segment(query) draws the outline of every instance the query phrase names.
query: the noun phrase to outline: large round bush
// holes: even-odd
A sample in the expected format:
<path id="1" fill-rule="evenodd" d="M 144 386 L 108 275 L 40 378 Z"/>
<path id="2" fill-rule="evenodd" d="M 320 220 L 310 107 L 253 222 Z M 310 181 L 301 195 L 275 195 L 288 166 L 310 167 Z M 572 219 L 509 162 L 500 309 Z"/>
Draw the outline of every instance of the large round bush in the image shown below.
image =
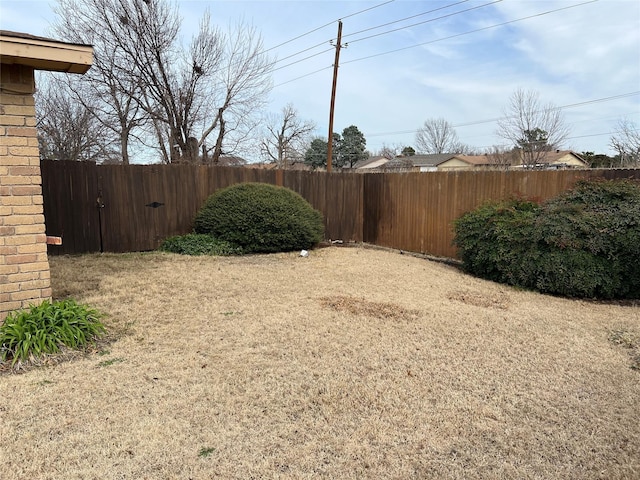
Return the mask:
<path id="1" fill-rule="evenodd" d="M 596 298 L 640 298 L 640 222 L 640 184 L 628 181 L 581 181 L 574 188 L 539 206 L 525 202 L 504 202 L 485 205 L 460 217 L 455 223 L 455 243 L 458 247 L 465 269 L 471 273 L 488 279 L 566 296 Z"/>
<path id="2" fill-rule="evenodd" d="M 195 218 L 195 233 L 206 233 L 242 248 L 243 252 L 277 252 L 311 248 L 322 240 L 324 231 L 322 215 L 298 194 L 289 189 L 261 183 L 245 183 L 233 185 L 220 190 L 209 197 Z"/>
<path id="3" fill-rule="evenodd" d="M 538 289 L 572 296 L 606 298 L 640 298 L 640 199 L 640 184 L 635 181 L 579 181 L 574 188 L 545 203 L 536 220 L 534 240 L 539 250 L 552 252 L 558 258 L 552 262 L 553 254 L 541 260 L 540 269 L 547 271 L 547 279 L 538 278 Z M 563 269 L 567 275 L 559 274 Z"/>
<path id="4" fill-rule="evenodd" d="M 458 248 L 459 254 L 467 271 L 480 277 L 503 283 L 518 284 L 518 280 L 513 276 L 517 271 L 512 265 L 519 263 L 530 247 L 534 219 L 540 206 L 533 202 L 515 199 L 506 201 L 485 204 L 475 210 L 464 215 L 455 222 L 455 233 L 454 243 Z"/>

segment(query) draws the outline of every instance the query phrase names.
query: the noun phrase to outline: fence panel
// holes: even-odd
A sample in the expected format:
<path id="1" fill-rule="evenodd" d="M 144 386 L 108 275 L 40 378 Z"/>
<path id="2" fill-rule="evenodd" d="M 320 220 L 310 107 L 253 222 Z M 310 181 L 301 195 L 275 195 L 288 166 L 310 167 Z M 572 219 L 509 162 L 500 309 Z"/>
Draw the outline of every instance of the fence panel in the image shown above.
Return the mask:
<path id="1" fill-rule="evenodd" d="M 195 215 L 208 196 L 220 188 L 246 181 L 283 185 L 299 193 L 325 216 L 325 239 L 365 242 L 388 247 L 446 257 L 455 257 L 452 223 L 457 217 L 487 201 L 516 196 L 545 200 L 565 190 L 582 178 L 640 178 L 640 170 L 476 171 L 419 173 L 372 173 L 366 174 L 265 170 L 248 168 L 177 165 L 123 165 L 101 166 L 80 162 L 42 161 L 42 170 L 45 217 L 48 235 L 63 235 L 63 246 L 50 246 L 49 253 L 77 253 L 101 251 L 121 252 L 152 250 L 166 237 L 191 231 Z M 98 198 L 104 206 L 98 209 Z"/>
<path id="2" fill-rule="evenodd" d="M 131 165 L 124 168 L 118 165 L 99 166 L 99 185 L 104 205 L 101 211 L 102 245 L 102 251 L 119 252 L 151 250 L 157 248 L 163 239 L 176 233 L 189 230 L 193 219 L 191 212 L 195 211 L 198 198 L 199 186 L 197 170 L 183 165 Z"/>
<path id="3" fill-rule="evenodd" d="M 602 177 L 607 179 L 640 178 L 640 170 L 560 170 L 556 171 L 467 171 L 422 173 L 366 174 L 364 187 L 365 208 L 363 229 L 365 242 L 393 248 L 445 257 L 456 257 L 456 250 L 452 244 L 454 235 L 453 221 L 462 214 L 475 208 L 485 202 L 514 196 L 534 199 L 539 201 L 548 199 L 570 188 L 577 180 Z"/>
<path id="4" fill-rule="evenodd" d="M 69 254 L 81 252 L 94 252 L 100 250 L 100 233 L 98 201 L 97 166 L 91 163 L 67 161 L 43 161 L 41 164 L 42 188 L 47 235 L 60 236 L 64 239 L 61 246 L 49 245 L 48 250 L 50 254 Z"/>
<path id="5" fill-rule="evenodd" d="M 361 242 L 363 238 L 362 230 L 363 220 L 363 176 L 350 174 L 339 175 L 322 172 L 283 171 L 283 186 L 292 189 L 301 195 L 315 208 L 323 213 L 325 225 L 325 239 Z"/>
<path id="6" fill-rule="evenodd" d="M 45 193 L 45 217 L 49 234 L 64 235 L 62 247 L 50 247 L 50 254 L 95 252 L 99 251 L 116 252 L 155 250 L 165 237 L 191 232 L 195 215 L 208 196 L 217 190 L 240 182 L 257 182 L 284 185 L 299 193 L 324 214 L 327 238 L 362 241 L 362 198 L 363 180 L 360 175 L 335 176 L 320 172 L 306 172 L 280 171 L 232 167 L 214 167 L 183 165 L 101 165 L 79 162 L 43 161 L 43 189 Z M 98 208 L 98 198 L 102 207 Z"/>

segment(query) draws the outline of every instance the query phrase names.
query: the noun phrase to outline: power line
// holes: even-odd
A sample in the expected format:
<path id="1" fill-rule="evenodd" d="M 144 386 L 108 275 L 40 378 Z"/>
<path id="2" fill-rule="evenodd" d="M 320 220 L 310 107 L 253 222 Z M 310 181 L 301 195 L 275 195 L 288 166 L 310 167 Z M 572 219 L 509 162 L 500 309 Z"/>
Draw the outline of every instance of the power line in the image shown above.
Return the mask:
<path id="1" fill-rule="evenodd" d="M 306 48 L 297 52 L 278 59 L 272 64 L 274 65 L 324 45 L 330 43 L 331 39 L 327 39 L 327 40 Z M 336 20 L 311 30 L 303 34 L 297 36 L 292 39 L 270 48 L 260 53 L 266 53 L 279 47 L 285 45 L 333 24 L 334 22 L 340 20 Z M 327 52 L 333 50 L 333 47 L 290 63 L 271 70 L 273 72 L 296 64 Z M 382 3 L 359 11 L 345 16 L 344 18 L 352 17 L 395 1 L 396 0 L 389 0 Z"/>
<path id="2" fill-rule="evenodd" d="M 333 46 L 332 48 L 326 49 L 322 51 L 308 56 L 288 64 L 275 68 L 269 71 L 272 72 L 277 71 L 296 64 L 300 63 L 309 59 L 320 55 L 329 51 L 333 51 L 334 50 Z"/>
<path id="3" fill-rule="evenodd" d="M 613 131 L 609 132 L 597 133 L 591 134 L 579 135 L 567 137 L 566 136 L 565 140 L 579 139 L 584 138 L 618 134 L 623 132 L 617 131 Z M 490 148 L 495 146 L 507 148 L 513 146 L 509 144 L 501 144 L 499 145 L 488 145 L 473 147 L 475 149 L 480 149 Z M 637 129 L 633 131 L 640 131 Z"/>
<path id="4" fill-rule="evenodd" d="M 342 38 L 355 35 L 380 28 L 397 23 L 421 16 L 441 10 L 463 3 L 469 2 L 471 0 L 461 0 L 461 1 L 435 9 L 434 9 L 407 17 L 390 22 L 379 25 L 355 32 L 343 36 Z M 330 39 L 324 41 L 289 55 L 285 57 L 280 58 L 273 63 L 276 64 L 293 57 L 314 49 L 320 46 L 324 45 L 330 41 Z M 404 28 L 408 28 L 412 26 L 418 25 L 418 24 L 402 27 Z M 331 24 L 328 24 L 318 28 L 323 28 Z M 285 67 L 279 67 L 273 71 L 280 69 Z M 312 58 L 314 56 L 311 56 L 304 59 Z M 438 20 L 436 19 L 428 20 L 429 21 Z M 350 15 L 344 18 L 346 18 L 354 15 Z M 312 31 L 308 33 L 316 31 L 317 29 Z M 328 51 L 327 49 L 321 53 Z M 290 64 L 291 66 L 297 62 Z M 420 23 L 426 23 L 425 21 Z M 359 41 L 358 39 L 354 41 Z M 288 41 L 284 43 L 289 43 Z M 277 48 L 276 46 L 272 48 Z M 332 48 L 328 50 L 333 50 Z M 381 33 L 381 35 L 385 33 Z M 362 12 L 357 13 L 363 13 Z"/>
<path id="5" fill-rule="evenodd" d="M 314 49 L 318 47 L 326 44 L 330 42 L 330 39 L 329 39 L 322 42 L 312 46 L 289 55 L 285 57 L 281 58 L 274 62 L 274 64 L 276 64 L 283 61 L 301 54 Z"/>
<path id="6" fill-rule="evenodd" d="M 281 43 L 268 49 L 263 51 L 262 53 L 266 53 L 280 47 L 290 43 L 313 33 L 329 26 L 340 20 L 339 18 L 330 22 L 313 29 L 297 36 L 291 39 Z M 342 17 L 340 18 L 344 19 L 352 17 L 383 6 L 390 3 L 392 3 L 396 0 L 388 0 L 381 3 Z"/>
<path id="7" fill-rule="evenodd" d="M 502 2 L 504 0 L 495 0 L 488 3 L 455 12 L 449 14 L 419 22 L 414 24 L 408 25 L 391 30 L 353 40 L 349 42 L 351 44 L 362 41 L 403 30 L 428 23 L 447 18 L 457 15 L 489 6 L 493 4 Z M 343 63 L 350 63 L 357 60 L 352 61 Z"/>
<path id="8" fill-rule="evenodd" d="M 640 91 L 634 91 L 627 93 L 580 102 L 556 107 L 559 110 L 587 105 L 615 100 L 632 96 L 639 95 Z M 506 117 L 496 117 L 496 118 L 480 120 L 452 125 L 453 128 L 456 128 L 496 122 Z M 416 127 L 415 129 L 392 132 L 387 132 L 367 134 L 367 137 L 383 136 L 388 135 L 396 135 L 414 133 L 418 130 Z"/>
<path id="9" fill-rule="evenodd" d="M 278 87 L 298 80 L 315 74 L 325 70 L 332 69 L 334 65 L 330 65 L 306 74 L 292 79 L 278 84 L 273 86 L 273 88 L 277 88 Z"/>
<path id="10" fill-rule="evenodd" d="M 379 25 L 345 35 L 342 37 L 347 37 L 355 35 L 387 26 L 421 16 L 451 7 L 462 3 L 466 3 L 471 0 L 463 0 L 438 8 L 423 12 L 407 17 Z"/>
<path id="11" fill-rule="evenodd" d="M 615 100 L 618 99 L 633 96 L 640 94 L 640 91 L 633 91 L 635 92 L 630 92 L 613 96 L 600 98 L 582 102 L 560 106 L 555 108 L 555 110 L 560 110 L 582 106 L 597 103 Z M 459 124 L 452 126 L 455 128 L 469 126 L 486 123 L 490 123 L 495 122 L 505 117 L 496 118 L 484 120 L 465 123 Z"/>
<path id="12" fill-rule="evenodd" d="M 412 45 L 405 47 L 360 58 L 343 62 L 343 65 L 381 56 L 430 44 L 479 32 L 507 25 L 526 20 L 569 9 L 574 8 L 599 1 L 600 0 L 591 0 L 566 7 L 551 10 L 501 23 L 449 36 L 430 41 Z"/>
<path id="13" fill-rule="evenodd" d="M 382 3 L 362 10 L 346 16 L 340 18 L 331 23 L 335 23 L 335 21 L 342 20 L 358 15 L 363 13 L 377 8 L 386 5 L 386 4 L 394 2 L 396 0 L 389 0 Z"/>
<path id="14" fill-rule="evenodd" d="M 617 119 L 622 118 L 628 115 L 635 113 L 636 112 L 627 112 L 614 115 L 609 115 L 602 117 L 593 117 L 587 118 L 580 120 L 576 120 L 568 123 L 568 126 L 571 127 L 581 123 L 598 121 L 601 120 L 606 120 Z M 490 136 L 493 134 L 489 133 L 482 133 L 484 134 L 468 135 L 464 136 L 465 139 L 476 138 L 480 138 Z M 412 131 L 406 132 L 408 133 L 414 132 Z"/>
<path id="15" fill-rule="evenodd" d="M 585 5 L 599 1 L 600 0 L 590 0 L 578 4 L 551 10 L 516 19 L 461 33 L 441 38 L 388 51 L 342 62 L 343 65 L 398 52 L 455 38 L 507 25 L 534 18 Z M 314 74 L 325 69 L 324 68 L 293 79 L 275 86 L 276 87 Z M 380 6 L 391 2 L 386 2 L 378 6 Z M 398 132 L 402 134 L 407 132 Z"/>

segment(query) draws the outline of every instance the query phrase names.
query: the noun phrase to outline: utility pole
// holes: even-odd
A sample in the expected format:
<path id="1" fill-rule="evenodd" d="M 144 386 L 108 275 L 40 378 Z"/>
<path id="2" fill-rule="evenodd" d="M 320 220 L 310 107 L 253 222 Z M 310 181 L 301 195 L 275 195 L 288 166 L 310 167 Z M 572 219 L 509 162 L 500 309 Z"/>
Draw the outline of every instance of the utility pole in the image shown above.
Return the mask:
<path id="1" fill-rule="evenodd" d="M 342 47 L 341 43 L 342 25 L 342 21 L 339 19 L 338 26 L 338 30 L 335 56 L 333 76 L 333 82 L 330 106 L 329 125 L 327 160 L 327 172 L 331 172 L 332 168 L 332 157 L 333 135 L 333 125 L 334 111 L 336 91 L 339 62 L 340 51 Z"/>

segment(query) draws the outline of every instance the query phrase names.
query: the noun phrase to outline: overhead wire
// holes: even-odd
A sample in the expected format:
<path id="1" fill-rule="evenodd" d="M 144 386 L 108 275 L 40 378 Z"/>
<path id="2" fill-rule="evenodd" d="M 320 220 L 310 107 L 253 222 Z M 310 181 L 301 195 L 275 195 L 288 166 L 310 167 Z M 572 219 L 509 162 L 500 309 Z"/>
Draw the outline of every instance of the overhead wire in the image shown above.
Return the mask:
<path id="1" fill-rule="evenodd" d="M 577 4 L 550 10 L 477 29 L 393 50 L 351 60 L 341 63 L 345 64 L 352 63 L 434 43 L 511 24 L 594 3 L 600 0 L 589 0 Z M 438 20 L 481 8 L 503 1 L 495 0 L 488 3 L 413 24 L 350 41 L 348 44 L 366 40 Z M 565 109 L 618 99 L 640 94 L 640 90 L 623 94 L 560 106 L 558 109 Z M 470 0 L 463 0 L 437 9 L 365 29 L 345 35 L 343 38 L 355 35 L 386 26 L 457 5 Z M 332 66 L 327 66 L 273 86 L 278 87 L 332 68 Z M 268 51 L 289 43 L 328 26 L 332 25 L 335 21 L 324 25 L 269 49 Z M 494 122 L 502 117 L 452 125 L 456 128 Z M 330 48 L 273 70 L 279 70 L 333 50 Z M 368 137 L 414 133 L 416 129 L 402 131 L 368 134 Z M 280 61 L 288 59 L 323 45 L 325 41 L 281 59 Z M 350 17 L 393 2 L 395 0 L 391 0 L 341 18 Z M 612 134 L 617 132 L 609 132 L 569 137 L 567 139 L 582 138 Z"/>
<path id="2" fill-rule="evenodd" d="M 589 0 L 577 4 L 550 10 L 512 20 L 465 32 L 436 39 L 426 42 L 419 43 L 396 49 L 367 56 L 341 62 L 341 65 L 357 62 L 414 48 L 447 40 L 507 25 L 569 9 L 578 7 L 597 2 L 598 0 Z M 274 86 L 275 87 L 304 78 L 325 69 L 325 68 L 320 69 L 279 84 Z M 384 5 L 391 2 L 385 2 L 372 8 Z M 323 44 L 319 44 L 309 48 L 315 48 Z M 352 14 L 353 15 L 361 13 L 366 10 Z M 330 49 L 326 49 L 324 53 Z M 294 62 L 294 64 L 299 62 Z M 356 40 L 365 40 L 363 39 Z"/>
<path id="3" fill-rule="evenodd" d="M 463 3 L 469 2 L 471 0 L 462 0 L 451 4 L 427 11 L 382 24 L 362 30 L 345 35 L 343 35 L 343 38 L 373 30 L 421 16 L 451 7 Z M 324 41 L 277 60 L 273 63 L 275 64 L 294 57 L 323 45 L 331 41 L 331 38 Z M 308 32 L 311 33 L 334 23 L 333 22 Z M 371 8 L 355 13 L 358 14 L 376 7 L 372 7 Z M 356 14 L 352 14 L 342 18 L 346 18 Z M 334 49 L 332 48 L 322 52 L 322 53 Z M 299 38 L 308 34 L 305 34 L 295 38 Z M 404 27 L 409 29 L 412 25 Z M 304 59 L 313 58 L 311 57 L 307 57 Z M 291 66 L 297 62 L 290 64 Z M 289 41 L 284 44 L 291 42 Z"/>
<path id="4" fill-rule="evenodd" d="M 313 33 L 334 24 L 341 19 L 344 19 L 352 17 L 383 6 L 390 3 L 392 3 L 396 0 L 388 0 L 381 3 L 353 13 L 332 21 L 308 31 L 295 37 L 291 39 L 269 48 L 263 51 L 262 53 L 266 53 L 282 46 L 286 45 L 290 43 Z"/>
<path id="5" fill-rule="evenodd" d="M 334 24 L 338 19 L 313 29 L 275 46 L 263 51 L 262 53 L 266 53 L 287 44 Z M 280 58 L 273 62 L 274 65 L 302 54 L 324 45 L 330 43 L 332 39 L 328 39 L 321 42 L 286 56 L 287 57 Z M 272 72 L 286 68 L 315 57 L 327 52 L 333 50 L 333 47 L 279 67 L 270 69 L 270 72 Z M 395 1 L 396 0 L 389 0 L 378 4 L 358 11 L 341 18 L 349 18 L 380 7 Z M 309 76 L 310 75 L 304 75 L 292 80 L 291 81 Z M 284 83 L 290 83 L 288 81 Z"/>
<path id="6" fill-rule="evenodd" d="M 634 91 L 622 94 L 579 102 L 556 107 L 557 110 L 571 108 L 615 100 L 632 96 L 640 95 L 640 91 Z M 493 123 L 508 117 L 496 117 L 496 118 L 480 120 L 456 124 L 452 125 L 453 128 L 457 128 L 478 125 L 486 123 Z M 367 137 L 383 136 L 388 135 L 396 135 L 414 133 L 416 132 L 417 128 L 401 131 L 373 133 L 367 134 Z"/>
<path id="7" fill-rule="evenodd" d="M 318 56 L 327 52 L 333 50 L 333 47 L 322 51 L 308 56 L 297 60 L 288 64 L 275 68 L 271 69 L 270 72 L 274 72 L 302 62 L 314 57 Z"/>
<path id="8" fill-rule="evenodd" d="M 639 95 L 640 91 L 635 91 L 626 93 L 607 97 L 603 97 L 598 99 L 594 99 L 582 102 L 555 107 L 555 110 L 560 110 L 598 103 L 605 102 L 637 95 Z M 476 125 L 484 123 L 491 123 L 507 117 L 500 117 L 496 118 L 483 120 L 465 123 L 454 125 L 455 128 Z"/>
<path id="9" fill-rule="evenodd" d="M 409 25 L 408 25 L 391 30 L 360 38 L 353 40 L 349 42 L 351 44 L 362 41 L 392 33 L 439 20 L 452 17 L 457 15 L 482 8 L 498 3 L 502 2 L 504 0 L 493 0 L 493 1 L 480 5 L 472 7 L 462 10 L 448 14 L 433 18 Z"/>
<path id="10" fill-rule="evenodd" d="M 600 0 L 591 0 L 565 7 L 555 9 L 504 22 L 477 29 L 429 41 L 400 48 L 347 61 L 342 63 L 343 65 L 381 56 L 418 47 L 471 34 L 499 27 L 534 18 L 585 5 L 599 1 Z"/>
<path id="11" fill-rule="evenodd" d="M 612 131 L 608 132 L 596 133 L 591 134 L 577 135 L 564 138 L 567 140 L 594 137 L 600 136 L 611 135 L 622 133 L 621 131 Z M 497 146 L 500 147 L 509 148 L 512 146 L 509 144 L 502 144 L 498 145 L 485 145 L 481 146 L 473 147 L 475 149 L 479 149 L 480 150 Z M 633 131 L 640 131 L 640 129 L 636 129 Z"/>
<path id="12" fill-rule="evenodd" d="M 289 55 L 285 57 L 280 58 L 276 61 L 273 63 L 275 64 L 294 57 L 306 52 L 314 49 L 320 46 L 328 44 L 330 42 L 330 38 L 329 40 L 324 41 L 307 48 L 299 51 L 295 53 Z M 333 46 L 332 48 L 329 50 L 333 50 Z"/>
<path id="13" fill-rule="evenodd" d="M 277 88 L 278 87 L 298 80 L 315 74 L 320 72 L 326 70 L 332 69 L 333 67 L 334 66 L 330 65 L 329 66 L 321 68 L 312 72 L 294 78 L 289 80 L 285 81 L 273 86 L 273 88 Z"/>
<path id="14" fill-rule="evenodd" d="M 367 28 L 362 30 L 343 35 L 343 39 L 344 38 L 355 35 L 387 26 L 421 16 L 441 10 L 452 7 L 456 5 L 469 2 L 471 0 L 462 0 L 451 4 L 441 7 L 413 15 L 389 22 L 372 27 Z"/>
<path id="15" fill-rule="evenodd" d="M 352 43 L 383 35 L 402 29 L 408 28 L 437 20 L 480 8 L 503 1 L 504 0 L 494 0 L 492 2 L 450 14 L 403 27 L 402 28 L 386 32 L 382 32 L 377 34 L 352 41 Z M 420 16 L 447 8 L 470 1 L 471 0 L 463 0 L 458 2 L 425 12 L 400 19 L 346 35 L 342 38 L 372 30 Z M 326 44 L 331 40 L 327 40 L 274 61 L 274 65 L 285 60 L 292 58 Z M 291 63 L 272 69 L 272 72 L 291 66 L 327 52 L 333 50 L 333 47 L 303 58 Z M 369 8 L 347 16 L 348 17 L 361 13 L 375 7 Z M 322 26 L 309 32 L 310 33 L 319 29 L 326 27 L 327 25 Z M 296 37 L 296 39 L 308 34 L 309 33 Z"/>

